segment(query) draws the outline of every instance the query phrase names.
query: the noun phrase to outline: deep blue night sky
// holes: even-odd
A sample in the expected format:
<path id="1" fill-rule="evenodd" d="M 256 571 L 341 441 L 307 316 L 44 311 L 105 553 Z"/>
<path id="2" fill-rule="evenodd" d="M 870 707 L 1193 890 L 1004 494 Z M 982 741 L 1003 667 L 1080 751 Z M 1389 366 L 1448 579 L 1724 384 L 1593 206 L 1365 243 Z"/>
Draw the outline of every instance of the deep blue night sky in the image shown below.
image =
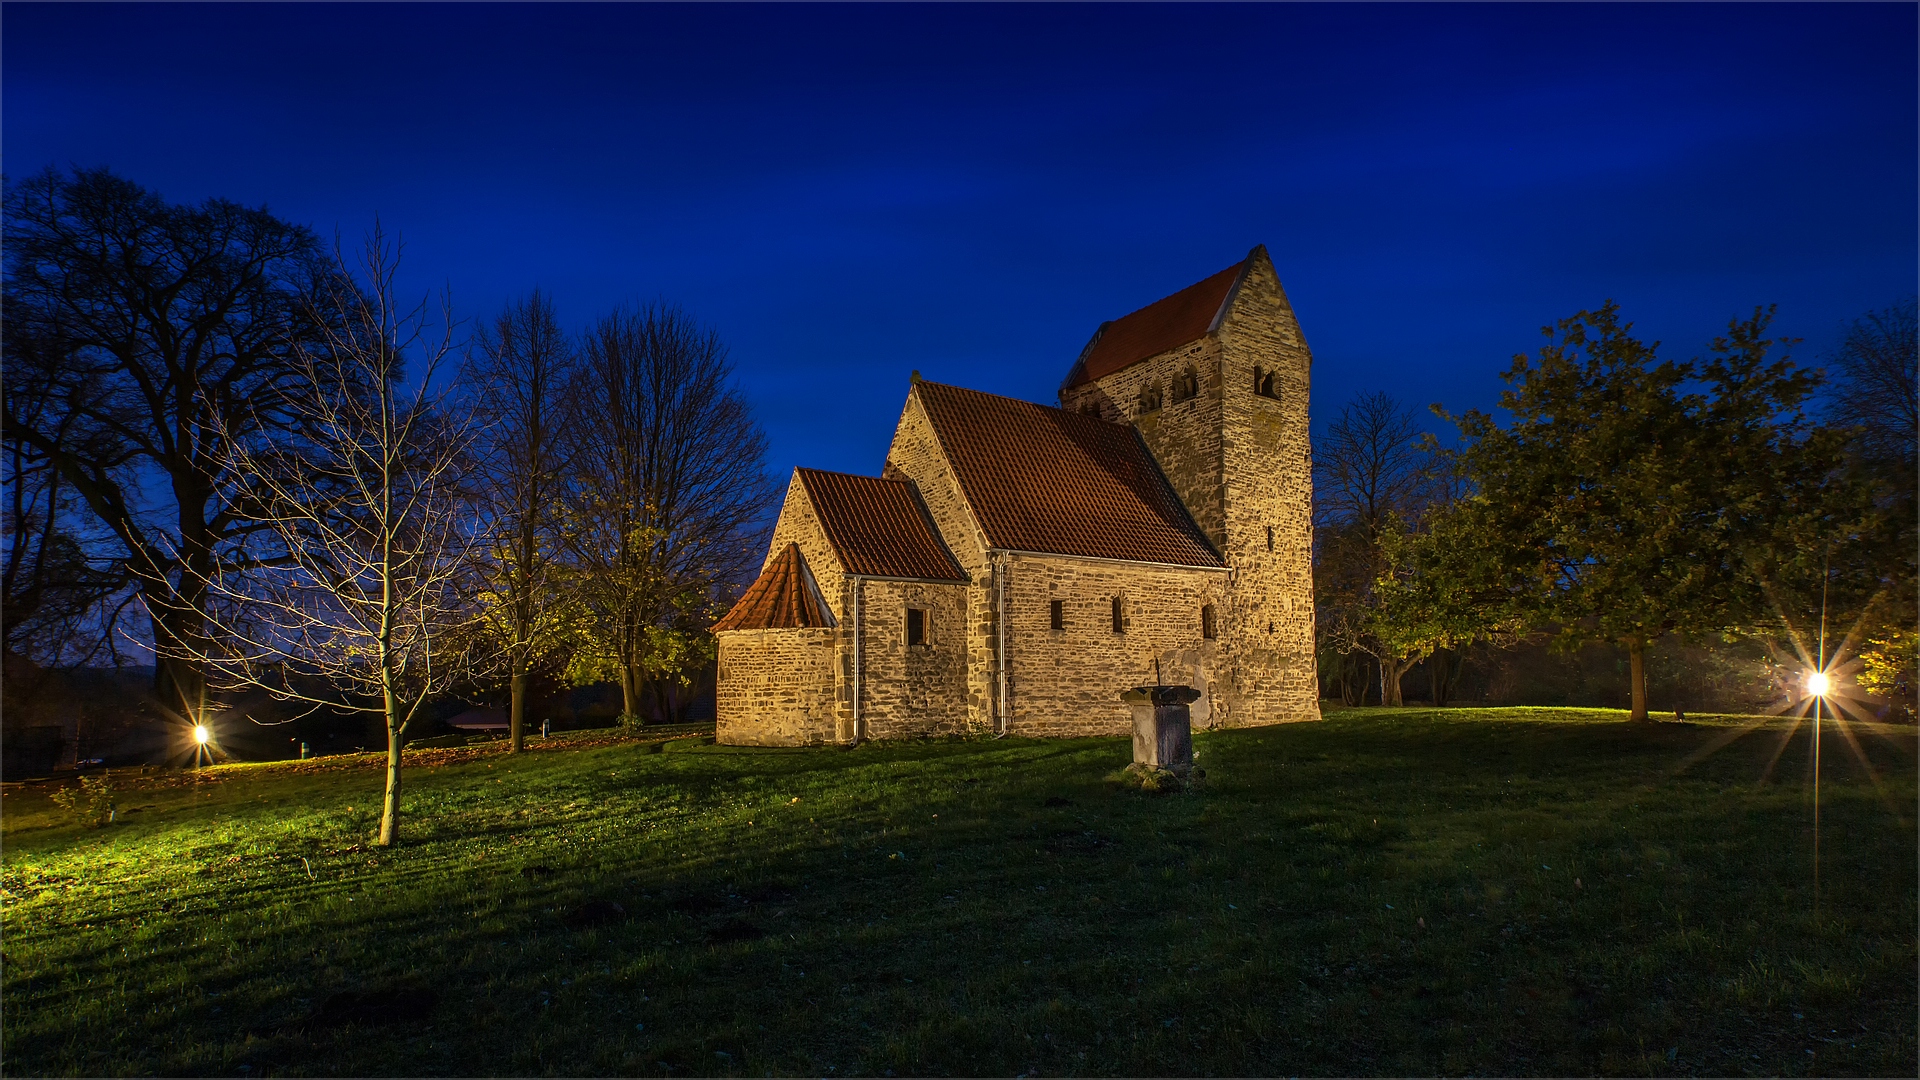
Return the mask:
<path id="1" fill-rule="evenodd" d="M 1610 297 L 1676 355 L 1693 356 L 1733 316 L 1777 302 L 1779 331 L 1807 339 L 1798 355 L 1816 361 L 1850 318 L 1914 293 L 1916 276 L 1916 9 L 1913 5 L 660 7 L 654 6 L 40 6 L 8 2 L 1 13 L 4 166 L 16 178 L 54 164 L 105 165 L 180 202 L 221 194 L 353 238 L 378 216 L 404 234 L 412 287 L 450 286 L 462 315 L 482 315 L 537 284 L 576 328 L 621 301 L 677 301 L 721 333 L 771 439 L 777 476 L 795 464 L 877 473 L 913 368 L 930 378 L 1046 402 L 1094 327 L 1268 246 L 1314 349 L 1317 417 L 1359 392 L 1384 389 L 1416 405 L 1491 406 L 1510 355 L 1536 346 L 1539 326 Z"/>

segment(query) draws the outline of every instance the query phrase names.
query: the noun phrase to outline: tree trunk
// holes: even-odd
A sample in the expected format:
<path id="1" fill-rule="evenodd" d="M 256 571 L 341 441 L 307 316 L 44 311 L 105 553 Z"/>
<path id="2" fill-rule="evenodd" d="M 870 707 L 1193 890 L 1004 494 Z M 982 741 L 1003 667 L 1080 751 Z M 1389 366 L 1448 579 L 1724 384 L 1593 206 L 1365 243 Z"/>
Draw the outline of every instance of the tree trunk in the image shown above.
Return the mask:
<path id="1" fill-rule="evenodd" d="M 154 688 L 155 699 L 164 710 L 178 715 L 185 724 L 192 726 L 202 722 L 205 708 L 205 677 L 197 664 L 180 657 L 156 656 Z M 156 625 L 156 638 L 163 636 Z"/>
<path id="2" fill-rule="evenodd" d="M 1452 701 L 1459 680 L 1464 670 L 1465 658 L 1464 650 L 1436 650 L 1435 654 L 1439 668 L 1438 680 L 1433 683 L 1433 695 L 1436 706 L 1445 706 Z"/>
<path id="3" fill-rule="evenodd" d="M 381 846 L 392 846 L 397 840 L 399 805 L 401 786 L 401 771 L 402 733 L 393 726 L 392 715 L 390 711 L 388 725 L 388 756 L 385 793 L 382 806 L 382 815 L 377 844 Z"/>
<path id="4" fill-rule="evenodd" d="M 1401 685 L 1404 676 L 1414 664 L 1398 659 L 1381 659 L 1382 677 L 1382 702 L 1384 706 L 1401 707 L 1404 703 Z"/>
<path id="5" fill-rule="evenodd" d="M 1648 719 L 1644 657 L 1645 643 L 1635 638 L 1627 640 L 1630 662 L 1631 704 L 1630 721 L 1644 721 Z"/>
<path id="6" fill-rule="evenodd" d="M 526 693 L 527 677 L 525 672 L 517 670 L 511 675 L 510 690 L 510 753 L 519 753 L 523 751 L 525 739 L 524 712 Z"/>
<path id="7" fill-rule="evenodd" d="M 150 617 L 155 649 L 154 696 L 165 715 L 175 715 L 190 727 L 203 722 L 206 702 L 206 676 L 200 660 L 205 654 L 204 631 L 198 634 L 191 624 L 200 614 L 185 608 L 183 599 L 165 578 L 156 581 L 149 578 L 142 581 L 142 591 Z"/>
<path id="8" fill-rule="evenodd" d="M 639 670 L 631 666 L 623 666 L 621 673 L 621 687 L 623 699 L 623 715 L 638 718 L 640 711 L 641 681 Z"/>

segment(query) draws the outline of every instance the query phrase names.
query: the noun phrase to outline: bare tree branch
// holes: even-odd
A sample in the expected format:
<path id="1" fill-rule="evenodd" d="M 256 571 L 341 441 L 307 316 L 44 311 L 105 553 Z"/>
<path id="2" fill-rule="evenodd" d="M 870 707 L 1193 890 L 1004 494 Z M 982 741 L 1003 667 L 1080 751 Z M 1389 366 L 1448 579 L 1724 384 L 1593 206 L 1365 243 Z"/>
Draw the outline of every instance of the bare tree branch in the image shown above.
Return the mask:
<path id="1" fill-rule="evenodd" d="M 257 423 L 224 433 L 221 449 L 226 469 L 259 484 L 262 520 L 269 525 L 277 556 L 240 572 L 225 568 L 207 581 L 218 632 L 192 660 L 212 667 L 227 688 L 259 687 L 279 698 L 380 715 L 388 731 L 388 770 L 379 844 L 397 839 L 402 747 L 421 706 L 459 677 L 458 656 L 444 641 L 470 618 L 468 564 L 474 517 L 461 492 L 459 472 L 468 438 L 468 425 L 438 407 L 432 381 L 453 349 L 453 323 L 444 305 L 436 334 L 425 304 L 403 310 L 394 299 L 399 250 L 376 225 L 356 261 L 339 252 L 314 321 L 326 327 L 320 340 L 295 351 L 296 378 L 270 407 L 289 416 L 302 437 L 298 446 L 254 437 Z"/>

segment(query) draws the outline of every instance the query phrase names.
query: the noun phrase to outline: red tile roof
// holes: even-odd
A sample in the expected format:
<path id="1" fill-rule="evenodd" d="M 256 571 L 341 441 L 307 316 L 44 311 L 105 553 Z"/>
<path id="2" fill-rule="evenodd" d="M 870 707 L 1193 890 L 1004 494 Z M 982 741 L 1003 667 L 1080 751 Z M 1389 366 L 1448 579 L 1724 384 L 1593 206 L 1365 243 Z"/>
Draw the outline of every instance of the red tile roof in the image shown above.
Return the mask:
<path id="1" fill-rule="evenodd" d="M 1224 565 L 1168 485 L 1135 431 L 1129 426 L 1020 400 L 921 381 L 916 391 L 961 486 L 991 546 L 998 548 L 1207 567 Z"/>
<path id="2" fill-rule="evenodd" d="M 965 582 L 967 577 L 944 545 L 909 482 L 802 468 L 796 471 L 843 568 L 850 574 Z"/>
<path id="3" fill-rule="evenodd" d="M 797 544 L 790 544 L 771 560 L 760 575 L 728 612 L 711 628 L 714 632 L 757 629 L 817 627 L 832 626 L 832 621 L 813 584 Z"/>
<path id="4" fill-rule="evenodd" d="M 1142 360 L 1201 338 L 1208 332 L 1246 264 L 1244 260 L 1197 283 L 1110 323 L 1103 324 L 1068 374 L 1063 386 L 1070 387 L 1099 379 Z"/>

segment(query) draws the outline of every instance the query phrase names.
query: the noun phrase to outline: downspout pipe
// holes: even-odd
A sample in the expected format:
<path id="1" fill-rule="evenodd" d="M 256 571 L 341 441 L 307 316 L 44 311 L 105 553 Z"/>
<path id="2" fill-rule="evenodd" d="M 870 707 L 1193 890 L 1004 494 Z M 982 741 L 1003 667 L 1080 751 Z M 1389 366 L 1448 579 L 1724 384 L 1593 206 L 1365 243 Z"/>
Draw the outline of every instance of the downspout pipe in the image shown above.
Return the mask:
<path id="1" fill-rule="evenodd" d="M 863 609 L 864 577 L 850 574 L 852 615 L 853 653 L 851 694 L 852 714 L 852 746 L 859 746 L 863 736 L 862 725 L 863 627 Z"/>
<path id="2" fill-rule="evenodd" d="M 1003 737 L 1010 733 L 1011 723 L 1008 689 L 1008 643 L 1006 597 L 1007 578 L 1011 561 L 1008 553 L 999 550 L 995 554 L 996 563 L 994 576 L 996 593 L 996 628 L 997 642 L 996 657 L 999 730 L 996 737 Z"/>

